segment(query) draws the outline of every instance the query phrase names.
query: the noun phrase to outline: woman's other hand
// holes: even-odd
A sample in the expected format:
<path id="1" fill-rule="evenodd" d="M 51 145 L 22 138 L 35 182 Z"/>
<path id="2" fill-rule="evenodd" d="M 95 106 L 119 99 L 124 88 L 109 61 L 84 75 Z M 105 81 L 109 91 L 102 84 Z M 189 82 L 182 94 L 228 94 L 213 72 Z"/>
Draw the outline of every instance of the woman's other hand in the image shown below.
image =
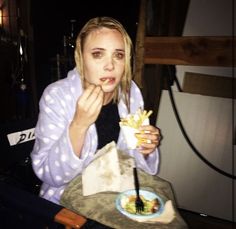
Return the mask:
<path id="1" fill-rule="evenodd" d="M 151 125 L 144 125 L 139 128 L 140 133 L 136 133 L 136 137 L 138 138 L 139 142 L 139 152 L 143 154 L 143 155 L 147 155 L 151 153 L 159 146 L 161 138 L 160 130 L 157 128 Z"/>

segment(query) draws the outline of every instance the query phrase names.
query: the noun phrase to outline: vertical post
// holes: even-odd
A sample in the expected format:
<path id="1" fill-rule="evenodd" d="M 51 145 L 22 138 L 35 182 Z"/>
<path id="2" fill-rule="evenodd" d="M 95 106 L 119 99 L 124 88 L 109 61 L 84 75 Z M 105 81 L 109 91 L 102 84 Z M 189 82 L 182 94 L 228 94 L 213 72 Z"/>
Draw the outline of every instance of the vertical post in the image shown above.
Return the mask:
<path id="1" fill-rule="evenodd" d="M 141 89 L 142 87 L 142 78 L 144 62 L 144 41 L 145 35 L 146 29 L 145 31 L 146 15 L 146 0 L 142 0 L 140 1 L 139 18 L 138 27 L 136 37 L 135 52 L 135 56 L 134 75 L 134 80 Z"/>

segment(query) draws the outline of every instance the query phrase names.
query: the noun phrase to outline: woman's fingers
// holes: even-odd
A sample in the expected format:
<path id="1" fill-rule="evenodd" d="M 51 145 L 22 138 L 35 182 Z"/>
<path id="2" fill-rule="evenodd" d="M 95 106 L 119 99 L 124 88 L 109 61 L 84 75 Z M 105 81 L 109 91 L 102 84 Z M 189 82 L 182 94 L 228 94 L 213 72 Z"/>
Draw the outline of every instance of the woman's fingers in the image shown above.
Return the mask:
<path id="1" fill-rule="evenodd" d="M 139 133 L 136 134 L 136 136 L 138 139 L 142 139 L 143 141 L 143 143 L 157 143 L 159 142 L 161 138 L 160 131 L 159 129 L 155 127 L 150 125 L 145 125 L 147 126 L 143 126 L 139 128 Z"/>
<path id="2" fill-rule="evenodd" d="M 159 146 L 161 138 L 160 131 L 159 129 L 151 125 L 146 125 L 139 128 L 140 133 L 136 133 L 136 137 L 138 138 L 139 146 L 139 151 L 143 154 L 149 154 L 153 152 L 157 146 Z"/>
<path id="3" fill-rule="evenodd" d="M 89 85 L 78 99 L 77 104 L 76 110 L 73 121 L 74 120 L 77 124 L 78 123 L 88 126 L 95 122 L 100 112 L 103 102 L 104 93 L 101 88 L 100 86 L 90 85 Z"/>
<path id="4" fill-rule="evenodd" d="M 78 102 L 80 105 L 87 109 L 88 109 L 93 105 L 95 101 L 102 103 L 103 103 L 103 92 L 101 86 L 89 85 L 81 96 Z"/>

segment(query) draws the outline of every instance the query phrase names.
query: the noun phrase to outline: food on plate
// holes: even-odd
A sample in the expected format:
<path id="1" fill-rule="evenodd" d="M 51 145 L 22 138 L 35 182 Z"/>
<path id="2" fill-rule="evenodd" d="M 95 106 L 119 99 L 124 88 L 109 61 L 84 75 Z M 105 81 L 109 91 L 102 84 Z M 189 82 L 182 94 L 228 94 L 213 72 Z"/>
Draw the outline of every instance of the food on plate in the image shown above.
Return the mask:
<path id="1" fill-rule="evenodd" d="M 140 196 L 144 203 L 144 211 L 137 213 L 136 210 L 135 205 L 136 195 L 132 195 L 128 196 L 127 195 L 123 195 L 121 199 L 121 206 L 125 211 L 129 213 L 134 214 L 148 215 L 153 214 L 157 212 L 160 206 L 160 204 L 157 198 L 155 198 L 151 200 L 145 199 L 144 196 L 140 195 Z"/>

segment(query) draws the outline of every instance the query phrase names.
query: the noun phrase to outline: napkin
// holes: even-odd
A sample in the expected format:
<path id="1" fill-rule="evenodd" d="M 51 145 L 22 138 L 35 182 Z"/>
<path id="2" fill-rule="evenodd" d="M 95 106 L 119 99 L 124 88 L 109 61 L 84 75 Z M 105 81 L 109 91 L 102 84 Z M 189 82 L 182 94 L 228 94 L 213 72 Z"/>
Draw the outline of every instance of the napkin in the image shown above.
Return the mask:
<path id="1" fill-rule="evenodd" d="M 96 153 L 95 159 L 85 168 L 82 174 L 82 187 L 83 195 L 86 196 L 102 192 L 110 191 L 115 192 L 122 192 L 129 189 L 134 189 L 133 176 L 134 158 L 122 152 L 117 150 L 116 143 L 113 141 L 109 143 Z"/>

